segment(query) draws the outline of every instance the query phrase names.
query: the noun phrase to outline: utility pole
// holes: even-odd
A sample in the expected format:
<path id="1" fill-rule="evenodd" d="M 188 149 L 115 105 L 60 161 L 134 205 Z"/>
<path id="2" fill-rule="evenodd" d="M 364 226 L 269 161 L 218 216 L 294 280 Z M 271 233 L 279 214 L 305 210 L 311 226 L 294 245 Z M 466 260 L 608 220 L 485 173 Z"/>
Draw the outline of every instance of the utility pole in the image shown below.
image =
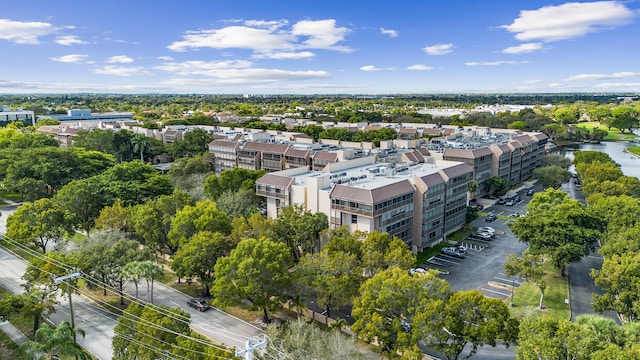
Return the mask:
<path id="1" fill-rule="evenodd" d="M 243 355 L 245 360 L 253 360 L 253 350 L 266 346 L 267 339 L 266 335 L 262 335 L 257 337 L 257 343 L 253 344 L 251 340 L 247 340 L 246 344 L 244 349 L 236 348 L 235 356 L 239 356 Z"/>
<path id="2" fill-rule="evenodd" d="M 74 280 L 80 278 L 82 275 L 82 273 L 77 272 L 71 274 L 59 277 L 54 277 L 54 283 L 59 284 L 65 282 L 68 291 L 69 305 L 71 322 L 72 332 L 74 343 L 78 344 L 77 343 L 75 329 L 74 316 L 72 302 L 72 297 L 71 286 L 69 286 L 68 280 Z"/>

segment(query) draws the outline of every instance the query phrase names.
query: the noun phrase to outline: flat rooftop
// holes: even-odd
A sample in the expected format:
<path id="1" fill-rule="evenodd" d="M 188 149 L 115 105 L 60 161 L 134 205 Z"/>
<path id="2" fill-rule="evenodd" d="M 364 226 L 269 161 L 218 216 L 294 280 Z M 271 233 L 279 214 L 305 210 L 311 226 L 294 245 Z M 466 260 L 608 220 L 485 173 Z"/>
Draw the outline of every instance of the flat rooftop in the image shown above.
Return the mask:
<path id="1" fill-rule="evenodd" d="M 291 176 L 294 180 L 294 185 L 306 185 L 308 178 L 329 175 L 332 184 L 324 189 L 330 189 L 332 185 L 338 184 L 357 187 L 370 190 L 395 183 L 415 177 L 421 177 L 435 173 L 442 169 L 461 164 L 460 162 L 452 161 L 440 160 L 429 158 L 432 163 L 412 163 L 408 162 L 398 163 L 373 162 L 363 165 L 354 164 L 354 167 L 329 172 L 311 171 L 297 175 Z M 345 165 L 348 161 L 339 164 Z"/>

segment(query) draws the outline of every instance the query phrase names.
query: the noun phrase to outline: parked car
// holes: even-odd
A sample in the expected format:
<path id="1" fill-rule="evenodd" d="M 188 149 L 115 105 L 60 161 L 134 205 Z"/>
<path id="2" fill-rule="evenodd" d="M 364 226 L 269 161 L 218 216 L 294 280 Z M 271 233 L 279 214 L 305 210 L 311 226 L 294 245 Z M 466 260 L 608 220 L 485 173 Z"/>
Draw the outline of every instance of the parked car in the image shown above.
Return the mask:
<path id="1" fill-rule="evenodd" d="M 416 275 L 416 274 L 420 275 L 424 275 L 427 274 L 427 270 L 423 268 L 417 267 L 415 268 L 411 268 L 409 271 L 411 275 Z"/>
<path id="2" fill-rule="evenodd" d="M 517 212 L 513 212 L 508 216 L 511 217 L 518 217 L 521 215 Z"/>
<path id="3" fill-rule="evenodd" d="M 496 220 L 497 220 L 497 216 L 493 214 L 488 214 L 485 219 L 485 221 L 492 222 Z"/>
<path id="4" fill-rule="evenodd" d="M 188 306 L 203 312 L 207 310 L 211 307 L 207 300 L 202 298 L 193 298 L 188 301 Z"/>
<path id="5" fill-rule="evenodd" d="M 462 252 L 456 247 L 446 247 L 441 249 L 441 252 L 446 255 L 453 256 L 460 258 L 464 258 L 465 256 L 466 255 Z"/>
<path id="6" fill-rule="evenodd" d="M 506 204 L 505 203 L 507 200 L 504 198 L 500 198 L 497 203 L 500 205 Z"/>
<path id="7" fill-rule="evenodd" d="M 494 238 L 495 237 L 495 233 L 488 232 L 486 231 L 482 231 L 478 230 L 477 233 L 478 234 L 483 235 L 487 235 L 491 238 Z"/>
<path id="8" fill-rule="evenodd" d="M 531 196 L 534 194 L 534 189 L 531 188 L 527 190 L 526 195 Z"/>
<path id="9" fill-rule="evenodd" d="M 509 206 L 513 206 L 517 203 L 516 202 L 514 199 L 510 199 L 504 203 L 506 204 L 504 205 Z"/>
<path id="10" fill-rule="evenodd" d="M 480 232 L 486 232 L 491 234 L 495 234 L 495 228 L 487 226 L 482 226 L 484 227 L 479 227 L 477 231 Z"/>
<path id="11" fill-rule="evenodd" d="M 473 236 L 477 238 L 484 239 L 482 240 L 487 240 L 487 241 L 492 239 L 493 237 L 493 236 L 487 233 L 480 232 L 476 232 L 476 233 L 471 236 Z"/>

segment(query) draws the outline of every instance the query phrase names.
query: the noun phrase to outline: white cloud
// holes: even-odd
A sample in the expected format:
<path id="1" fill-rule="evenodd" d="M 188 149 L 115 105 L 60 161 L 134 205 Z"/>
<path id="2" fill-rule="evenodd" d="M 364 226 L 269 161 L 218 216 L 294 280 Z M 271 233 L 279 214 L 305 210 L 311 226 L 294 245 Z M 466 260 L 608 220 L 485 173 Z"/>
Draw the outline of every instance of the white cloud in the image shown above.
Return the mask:
<path id="1" fill-rule="evenodd" d="M 428 46 L 422 49 L 429 55 L 443 55 L 451 53 L 453 50 L 454 45 L 450 43 L 448 44 L 435 44 L 437 45 Z"/>
<path id="2" fill-rule="evenodd" d="M 350 30 L 344 27 L 337 27 L 334 19 L 326 19 L 324 20 L 303 20 L 286 29 L 288 22 L 284 20 L 276 21 L 250 20 L 244 21 L 242 25 L 234 25 L 216 29 L 198 30 L 186 32 L 181 41 L 172 42 L 167 48 L 173 51 L 181 52 L 193 49 L 205 48 L 224 49 L 247 49 L 252 51 L 256 54 L 267 54 L 262 56 L 268 57 L 268 54 L 292 54 L 298 50 L 309 49 L 320 49 L 345 52 L 353 51 L 348 47 L 339 44 Z"/>
<path id="3" fill-rule="evenodd" d="M 114 66 L 110 65 L 99 68 L 94 69 L 95 74 L 109 75 L 120 76 L 124 77 L 137 76 L 148 76 L 153 75 L 142 67 L 132 67 Z"/>
<path id="4" fill-rule="evenodd" d="M 334 50 L 344 52 L 351 52 L 350 48 L 336 44 L 344 39 L 349 30 L 344 27 L 336 27 L 336 21 L 333 19 L 326 19 L 317 21 L 307 20 L 300 21 L 293 25 L 292 32 L 293 35 L 307 37 L 300 46 L 303 48 L 318 49 Z"/>
<path id="5" fill-rule="evenodd" d="M 492 66 L 509 65 L 513 65 L 521 63 L 527 63 L 527 61 L 519 61 L 500 60 L 502 61 L 482 62 L 466 62 L 465 65 L 468 66 Z"/>
<path id="6" fill-rule="evenodd" d="M 51 57 L 50 59 L 53 61 L 67 63 L 83 63 L 89 57 L 88 55 L 80 54 L 68 54 L 70 55 L 66 55 L 57 57 Z"/>
<path id="7" fill-rule="evenodd" d="M 86 44 L 88 43 L 78 38 L 78 36 L 68 35 L 62 35 L 64 36 L 60 36 L 56 37 L 55 42 L 58 44 L 66 46 L 70 46 L 76 44 Z"/>
<path id="8" fill-rule="evenodd" d="M 597 80 L 612 79 L 629 78 L 640 77 L 640 73 L 636 72 L 618 72 L 610 74 L 600 74 L 596 73 L 588 74 L 579 74 L 565 79 L 565 81 L 590 80 Z"/>
<path id="9" fill-rule="evenodd" d="M 360 67 L 360 70 L 369 72 L 374 71 L 392 71 L 396 69 L 394 67 L 380 68 L 373 65 L 368 65 Z"/>
<path id="10" fill-rule="evenodd" d="M 208 75 L 214 78 L 174 78 L 166 81 L 162 84 L 171 85 L 205 85 L 209 86 L 214 85 L 246 85 L 276 83 L 284 81 L 291 81 L 311 79 L 326 78 L 331 75 L 324 71 L 315 71 L 311 70 L 303 71 L 292 71 L 276 69 L 250 68 L 245 68 L 241 69 L 225 69 L 208 72 Z"/>
<path id="11" fill-rule="evenodd" d="M 0 39 L 6 40 L 18 44 L 39 44 L 39 37 L 51 34 L 56 31 L 55 27 L 51 24 L 43 22 L 27 22 L 15 21 L 7 19 L 0 19 Z"/>
<path id="12" fill-rule="evenodd" d="M 543 44 L 541 43 L 523 43 L 523 44 L 516 46 L 506 48 L 502 50 L 502 53 L 507 54 L 514 54 L 529 53 L 537 51 L 543 49 Z"/>
<path id="13" fill-rule="evenodd" d="M 213 61 L 209 62 L 203 61 L 187 61 L 179 63 L 175 62 L 167 63 L 153 68 L 155 69 L 174 73 L 181 76 L 217 76 L 221 70 L 236 69 L 243 69 L 251 67 L 252 62 L 245 60 L 225 60 L 221 61 Z"/>
<path id="14" fill-rule="evenodd" d="M 545 42 L 549 42 L 579 37 L 589 33 L 626 24 L 634 17 L 634 13 L 621 2 L 615 1 L 598 1 L 594 2 L 571 2 L 556 6 L 547 6 L 534 10 L 525 10 L 521 11 L 518 18 L 514 20 L 512 24 L 501 27 L 515 34 L 516 39 L 522 41 L 540 40 Z"/>
<path id="15" fill-rule="evenodd" d="M 316 55 L 312 52 L 308 51 L 302 51 L 300 52 L 277 52 L 273 53 L 269 52 L 265 53 L 257 53 L 252 56 L 253 58 L 266 59 L 274 59 L 278 60 L 281 59 L 301 59 L 314 57 Z"/>
<path id="16" fill-rule="evenodd" d="M 609 89 L 614 88 L 625 88 L 634 87 L 638 89 L 640 89 L 640 83 L 602 83 L 596 86 L 599 88 Z"/>
<path id="17" fill-rule="evenodd" d="M 134 93 L 147 92 L 151 92 L 170 91 L 171 89 L 164 87 L 141 85 L 124 85 L 120 84 L 116 85 L 109 85 L 102 83 L 98 84 L 84 83 L 53 83 L 31 82 L 7 81 L 0 81 L 0 88 L 13 89 L 17 91 L 25 90 L 47 92 L 113 92 L 130 92 Z"/>
<path id="18" fill-rule="evenodd" d="M 116 55 L 118 56 L 113 56 L 107 59 L 106 62 L 109 63 L 129 63 L 134 62 L 134 59 L 131 58 L 125 55 Z"/>
<path id="19" fill-rule="evenodd" d="M 533 79 L 529 80 L 523 81 L 523 83 L 528 84 L 537 84 L 545 82 L 543 81 L 545 80 L 536 79 Z"/>
<path id="20" fill-rule="evenodd" d="M 568 88 L 569 86 L 565 84 L 559 83 L 552 83 L 547 86 L 550 88 L 555 89 Z"/>
<path id="21" fill-rule="evenodd" d="M 278 86 L 270 85 L 264 85 L 256 86 L 253 88 L 262 89 L 276 89 L 280 90 L 289 89 L 293 90 L 316 89 L 345 89 L 366 88 L 369 86 L 365 84 L 343 84 L 321 83 L 306 83 L 304 84 L 296 84 L 276 85 Z"/>
<path id="22" fill-rule="evenodd" d="M 380 28 L 380 30 L 381 34 L 390 36 L 390 37 L 394 38 L 399 36 L 399 32 L 395 30 L 390 29 Z"/>
<path id="23" fill-rule="evenodd" d="M 287 25 L 288 21 L 284 19 L 282 20 L 269 21 L 261 20 L 249 20 L 243 21 L 244 25 L 251 27 L 264 28 L 272 30 L 275 30 Z"/>
<path id="24" fill-rule="evenodd" d="M 409 70 L 420 71 L 430 70 L 434 68 L 433 67 L 424 65 L 422 64 L 417 64 L 409 66 L 405 69 Z"/>
<path id="25" fill-rule="evenodd" d="M 165 61 L 172 61 L 173 59 L 172 57 L 168 56 L 161 56 L 157 57 L 157 59 Z"/>

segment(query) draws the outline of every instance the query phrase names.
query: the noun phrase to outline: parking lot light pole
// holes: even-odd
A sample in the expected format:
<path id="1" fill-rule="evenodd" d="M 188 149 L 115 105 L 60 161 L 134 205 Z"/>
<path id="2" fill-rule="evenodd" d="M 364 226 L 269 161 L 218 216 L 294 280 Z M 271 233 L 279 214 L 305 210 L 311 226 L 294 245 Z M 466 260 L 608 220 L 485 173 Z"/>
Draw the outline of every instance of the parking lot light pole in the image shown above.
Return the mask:
<path id="1" fill-rule="evenodd" d="M 72 298 L 71 287 L 68 282 L 68 280 L 74 280 L 79 278 L 83 275 L 80 272 L 74 273 L 64 276 L 58 277 L 54 277 L 54 283 L 59 284 L 65 282 L 68 292 L 69 304 L 71 323 L 73 339 L 75 344 L 77 344 L 76 335 L 75 331 L 74 316 L 72 302 Z"/>

